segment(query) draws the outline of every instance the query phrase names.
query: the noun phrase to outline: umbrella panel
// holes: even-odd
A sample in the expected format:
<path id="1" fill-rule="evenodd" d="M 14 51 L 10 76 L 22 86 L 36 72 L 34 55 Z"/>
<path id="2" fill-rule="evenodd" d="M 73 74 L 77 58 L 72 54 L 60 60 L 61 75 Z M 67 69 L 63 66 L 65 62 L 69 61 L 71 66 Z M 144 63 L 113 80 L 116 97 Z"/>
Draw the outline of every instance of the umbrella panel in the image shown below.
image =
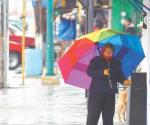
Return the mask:
<path id="1" fill-rule="evenodd" d="M 90 84 L 90 78 L 87 76 L 86 71 L 88 65 L 90 60 L 94 57 L 95 45 L 94 43 L 87 39 L 83 39 L 75 42 L 72 46 L 59 61 L 58 63 L 62 74 L 65 82 L 68 84 L 69 84 L 83 88 L 89 88 Z"/>
<path id="2" fill-rule="evenodd" d="M 91 83 L 91 79 L 87 74 L 87 69 L 91 59 L 95 57 L 96 56 L 95 53 L 95 47 L 92 47 L 86 54 L 84 57 L 80 58 L 76 64 L 74 66 L 68 77 L 68 78 L 66 82 L 67 83 L 72 85 L 77 86 L 81 88 L 89 89 Z"/>

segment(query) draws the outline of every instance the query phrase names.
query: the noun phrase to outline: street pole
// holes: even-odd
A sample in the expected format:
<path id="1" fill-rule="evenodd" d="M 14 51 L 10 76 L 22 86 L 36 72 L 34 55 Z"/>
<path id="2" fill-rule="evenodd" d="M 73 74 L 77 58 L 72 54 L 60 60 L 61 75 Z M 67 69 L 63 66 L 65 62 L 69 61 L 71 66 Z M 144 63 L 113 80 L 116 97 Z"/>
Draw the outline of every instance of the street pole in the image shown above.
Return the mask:
<path id="1" fill-rule="evenodd" d="M 47 33 L 46 31 L 47 35 L 46 33 L 47 38 L 46 41 L 47 39 L 46 58 L 46 71 L 47 69 L 46 73 L 43 74 L 42 80 L 42 84 L 45 85 L 59 85 L 60 81 L 59 83 L 59 78 L 56 76 L 54 76 L 54 49 L 53 34 L 54 36 L 53 31 L 53 16 L 54 2 L 53 4 L 54 0 L 48 0 L 47 7 Z"/>
<path id="2" fill-rule="evenodd" d="M 47 72 L 46 74 L 47 76 L 54 75 L 54 50 L 53 35 L 53 11 L 54 7 L 53 0 L 48 0 L 47 13 L 47 41 L 46 56 L 46 66 Z"/>
<path id="3" fill-rule="evenodd" d="M 26 84 L 25 83 L 25 39 L 26 25 L 26 20 L 25 22 L 26 14 L 26 0 L 21 1 L 23 2 L 22 5 L 22 85 Z"/>
<path id="4" fill-rule="evenodd" d="M 1 15 L 0 22 L 0 55 L 2 55 L 0 59 L 0 87 L 1 89 L 4 85 L 4 75 L 3 71 L 4 73 L 4 67 L 3 69 L 4 64 L 4 60 L 3 56 L 4 58 L 3 54 L 4 55 L 3 51 L 4 53 L 3 48 L 3 42 L 4 44 L 3 39 L 3 2 L 4 1 L 0 0 L 0 10 L 1 8 L 0 13 L 0 17 Z"/>
<path id="5" fill-rule="evenodd" d="M 94 0 L 88 0 L 88 4 L 87 17 L 87 29 L 88 33 L 93 31 L 94 27 Z"/>
<path id="6" fill-rule="evenodd" d="M 8 10 L 9 0 L 4 0 L 4 35 L 3 39 L 4 43 L 4 87 L 7 87 L 8 85 L 8 72 L 9 58 L 9 46 L 8 31 L 8 15 L 9 13 L 8 12 L 9 8 Z"/>
<path id="7" fill-rule="evenodd" d="M 1 12 L 1 16 L 0 23 L 1 21 L 0 32 L 0 56 L 1 54 L 0 63 L 0 88 L 7 87 L 8 85 L 8 58 L 9 54 L 7 53 L 9 53 L 8 49 L 9 51 L 8 47 L 9 49 L 8 44 L 9 46 L 8 42 L 9 44 L 8 39 L 8 0 L 1 0 L 0 2 Z"/>
<path id="8" fill-rule="evenodd" d="M 89 33 L 93 31 L 94 27 L 94 0 L 87 0 L 87 8 L 86 12 L 87 16 L 86 21 L 86 33 Z M 85 97 L 89 98 L 87 97 L 89 97 L 89 92 L 87 89 L 85 92 Z"/>

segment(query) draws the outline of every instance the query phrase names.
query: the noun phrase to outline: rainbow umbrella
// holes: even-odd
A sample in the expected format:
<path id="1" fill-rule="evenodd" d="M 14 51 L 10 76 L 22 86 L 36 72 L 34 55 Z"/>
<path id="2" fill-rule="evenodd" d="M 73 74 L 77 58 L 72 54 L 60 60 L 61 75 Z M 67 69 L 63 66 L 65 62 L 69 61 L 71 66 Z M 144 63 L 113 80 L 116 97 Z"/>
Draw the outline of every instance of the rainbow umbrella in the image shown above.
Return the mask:
<path id="1" fill-rule="evenodd" d="M 130 75 L 141 61 L 144 57 L 144 54 L 139 38 L 136 36 L 131 35 L 124 33 L 114 31 L 111 29 L 103 29 L 88 34 L 81 37 L 77 40 L 74 43 L 70 48 L 59 61 L 58 63 L 63 77 L 66 84 L 68 84 L 82 88 L 87 89 L 89 89 L 91 84 L 91 78 L 87 75 L 86 71 L 89 64 L 92 58 L 96 56 L 101 54 L 99 48 L 103 47 L 106 43 L 112 43 L 115 47 L 116 48 L 114 56 L 119 60 L 122 62 L 122 68 L 123 72 L 126 77 Z"/>

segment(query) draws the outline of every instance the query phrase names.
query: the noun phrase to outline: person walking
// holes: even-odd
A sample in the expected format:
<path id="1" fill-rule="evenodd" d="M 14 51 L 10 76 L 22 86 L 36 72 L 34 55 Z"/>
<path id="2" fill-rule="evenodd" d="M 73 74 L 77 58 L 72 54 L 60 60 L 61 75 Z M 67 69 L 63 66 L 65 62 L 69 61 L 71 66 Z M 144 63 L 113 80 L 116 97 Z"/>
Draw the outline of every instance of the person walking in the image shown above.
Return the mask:
<path id="1" fill-rule="evenodd" d="M 126 86 L 130 85 L 131 83 L 131 81 L 130 81 L 124 77 L 121 68 L 121 63 L 113 57 L 113 56 L 115 49 L 113 45 L 109 43 L 103 47 L 101 56 L 97 56 L 92 59 L 87 69 L 87 73 L 92 79 L 92 83 L 89 90 L 88 105 L 88 113 L 86 125 L 97 125 L 101 113 L 102 113 L 103 125 L 113 125 L 113 120 L 115 109 L 115 93 L 117 93 L 118 92 L 117 83 L 122 83 Z"/>
<path id="2" fill-rule="evenodd" d="M 135 27 L 135 26 L 130 18 L 126 18 L 128 19 L 124 19 L 123 24 L 125 29 L 125 33 L 126 32 L 133 35 L 137 35 L 137 31 Z"/>

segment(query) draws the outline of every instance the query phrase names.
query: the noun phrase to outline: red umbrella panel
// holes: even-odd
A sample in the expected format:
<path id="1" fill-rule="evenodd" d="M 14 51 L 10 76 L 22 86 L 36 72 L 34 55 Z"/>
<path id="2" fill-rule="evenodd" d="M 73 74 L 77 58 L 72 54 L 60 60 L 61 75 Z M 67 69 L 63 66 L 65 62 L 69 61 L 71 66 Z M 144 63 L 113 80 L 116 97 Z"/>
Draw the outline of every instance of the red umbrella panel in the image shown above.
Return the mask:
<path id="1" fill-rule="evenodd" d="M 85 38 L 84 39 L 76 40 L 74 44 L 72 46 L 64 55 L 59 61 L 58 63 L 63 77 L 66 84 L 68 84 L 82 88 L 87 89 L 89 89 L 91 82 L 91 78 L 88 76 L 86 71 L 91 59 L 95 57 L 95 43 Z"/>

